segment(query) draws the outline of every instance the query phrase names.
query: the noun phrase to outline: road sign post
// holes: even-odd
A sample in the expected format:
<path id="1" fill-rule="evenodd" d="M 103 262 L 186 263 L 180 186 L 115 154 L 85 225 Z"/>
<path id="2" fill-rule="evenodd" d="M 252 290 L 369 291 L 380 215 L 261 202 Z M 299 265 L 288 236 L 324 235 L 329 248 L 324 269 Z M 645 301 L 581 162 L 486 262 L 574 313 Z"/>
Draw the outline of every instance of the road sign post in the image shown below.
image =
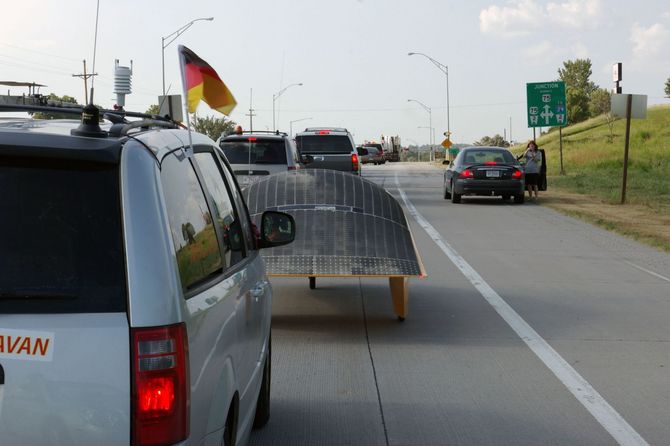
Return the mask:
<path id="1" fill-rule="evenodd" d="M 528 128 L 532 126 L 535 140 L 535 127 L 559 127 L 560 129 L 568 124 L 565 85 L 564 81 L 555 81 L 553 82 L 527 83 L 527 110 Z M 562 130 L 559 135 L 561 151 L 560 152 L 561 176 L 564 174 L 563 164 L 562 143 Z"/>
<path id="2" fill-rule="evenodd" d="M 647 113 L 647 95 L 615 94 L 611 98 L 611 113 L 617 117 L 626 117 L 626 123 L 623 175 L 621 199 L 621 204 L 625 204 L 626 198 L 627 178 L 630 131 L 631 119 L 646 119 Z"/>

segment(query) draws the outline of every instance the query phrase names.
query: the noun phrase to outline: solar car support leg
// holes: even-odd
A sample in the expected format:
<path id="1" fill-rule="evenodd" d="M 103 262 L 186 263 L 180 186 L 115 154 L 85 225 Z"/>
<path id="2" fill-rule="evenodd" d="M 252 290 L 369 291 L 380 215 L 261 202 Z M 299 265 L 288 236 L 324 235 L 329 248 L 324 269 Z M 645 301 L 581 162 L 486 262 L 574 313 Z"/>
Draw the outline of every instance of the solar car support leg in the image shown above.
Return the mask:
<path id="1" fill-rule="evenodd" d="M 394 309 L 399 321 L 404 321 L 406 317 L 408 309 L 408 291 L 409 281 L 407 277 L 390 277 L 389 280 L 390 289 L 393 302 Z"/>

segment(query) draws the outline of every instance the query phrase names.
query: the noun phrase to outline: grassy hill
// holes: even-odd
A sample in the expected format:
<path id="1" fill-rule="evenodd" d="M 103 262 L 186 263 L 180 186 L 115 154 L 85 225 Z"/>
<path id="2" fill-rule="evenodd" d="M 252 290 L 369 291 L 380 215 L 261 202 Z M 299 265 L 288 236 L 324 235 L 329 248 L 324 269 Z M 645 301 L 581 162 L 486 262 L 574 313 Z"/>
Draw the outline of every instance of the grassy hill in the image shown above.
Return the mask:
<path id="1" fill-rule="evenodd" d="M 557 128 L 537 139 L 538 145 L 546 151 L 548 166 L 548 191 L 540 194 L 540 202 L 557 210 L 661 249 L 670 252 L 670 105 L 650 107 L 647 120 L 632 120 L 631 128 L 628 175 L 627 202 L 624 206 L 620 205 L 624 152 L 625 120 L 619 119 L 609 126 L 605 115 L 563 129 L 563 160 L 565 175 L 560 175 L 559 134 Z M 526 144 L 512 148 L 514 154 L 522 154 Z"/>
<path id="2" fill-rule="evenodd" d="M 607 203 L 619 203 L 621 195 L 625 133 L 625 119 L 619 119 L 614 122 L 611 130 L 604 115 L 563 129 L 563 164 L 566 175 L 560 175 L 559 140 L 559 133 L 557 129 L 537 139 L 538 145 L 546 151 L 547 158 L 550 192 L 551 188 L 595 196 Z M 627 203 L 645 206 L 656 212 L 670 215 L 670 105 L 651 107 L 646 120 L 631 120 L 630 144 L 628 172 Z M 526 147 L 516 146 L 513 150 L 515 154 L 521 154 Z"/>

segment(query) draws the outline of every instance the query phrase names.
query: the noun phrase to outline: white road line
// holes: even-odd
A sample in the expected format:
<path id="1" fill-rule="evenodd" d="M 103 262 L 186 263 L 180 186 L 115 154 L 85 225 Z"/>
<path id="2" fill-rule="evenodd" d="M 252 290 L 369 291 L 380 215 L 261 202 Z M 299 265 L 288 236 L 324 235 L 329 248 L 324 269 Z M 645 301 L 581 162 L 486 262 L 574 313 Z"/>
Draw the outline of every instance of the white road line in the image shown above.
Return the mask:
<path id="1" fill-rule="evenodd" d="M 445 241 L 434 227 L 420 214 L 401 189 L 396 175 L 395 181 L 398 190 L 409 212 L 418 223 L 445 254 L 481 294 L 485 299 L 536 355 L 617 442 L 621 446 L 649 445 L 598 392 L 571 366 L 526 322 L 511 308 L 457 252 Z"/>
<path id="2" fill-rule="evenodd" d="M 647 273 L 667 282 L 670 282 L 670 278 L 668 278 L 664 276 L 637 265 L 629 261 L 624 260 L 624 262 L 633 267 Z"/>

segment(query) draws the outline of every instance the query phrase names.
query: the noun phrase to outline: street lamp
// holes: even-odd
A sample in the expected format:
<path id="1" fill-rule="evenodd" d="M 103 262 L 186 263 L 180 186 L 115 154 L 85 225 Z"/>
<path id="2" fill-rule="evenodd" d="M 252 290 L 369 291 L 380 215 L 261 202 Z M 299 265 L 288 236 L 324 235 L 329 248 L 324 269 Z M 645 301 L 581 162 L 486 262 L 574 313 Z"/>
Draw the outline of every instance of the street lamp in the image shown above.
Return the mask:
<path id="1" fill-rule="evenodd" d="M 293 86 L 301 86 L 304 84 L 302 83 L 294 83 L 285 87 L 273 95 L 273 100 L 272 104 L 273 108 L 273 131 L 277 130 L 275 123 L 275 103 L 278 98 L 289 88 Z"/>
<path id="2" fill-rule="evenodd" d="M 433 148 L 435 141 L 435 128 L 433 127 L 419 126 L 416 127 L 419 129 L 429 129 L 430 132 L 432 136 L 431 149 L 429 159 L 429 161 L 433 161 L 433 153 L 434 149 Z"/>
<path id="3" fill-rule="evenodd" d="M 166 47 L 170 45 L 174 41 L 197 21 L 213 21 L 215 17 L 209 17 L 207 18 L 201 18 L 195 19 L 189 22 L 172 33 L 166 36 L 161 38 L 162 40 L 162 87 L 163 97 L 166 93 L 165 88 L 165 80 L 164 57 L 164 51 Z"/>
<path id="4" fill-rule="evenodd" d="M 411 102 L 415 102 L 421 106 L 428 112 L 429 116 L 429 129 L 432 129 L 432 112 L 431 108 L 419 101 L 414 99 L 409 99 L 406 101 Z M 433 131 L 429 130 L 429 143 L 431 150 L 431 162 L 432 160 L 433 145 L 432 136 L 432 132 Z"/>
<path id="5" fill-rule="evenodd" d="M 306 117 L 308 118 L 304 118 L 293 120 L 290 121 L 290 131 L 289 135 L 292 139 L 292 126 L 294 122 L 305 121 L 303 120 L 308 120 L 313 119 L 310 117 Z"/>
<path id="6" fill-rule="evenodd" d="M 450 116 L 449 93 L 449 84 L 448 65 L 443 64 L 429 56 L 423 53 L 417 52 L 409 52 L 408 56 L 416 55 L 420 55 L 425 57 L 437 67 L 441 71 L 445 74 L 446 82 L 446 101 L 447 133 L 449 139 L 451 135 L 450 128 Z"/>

